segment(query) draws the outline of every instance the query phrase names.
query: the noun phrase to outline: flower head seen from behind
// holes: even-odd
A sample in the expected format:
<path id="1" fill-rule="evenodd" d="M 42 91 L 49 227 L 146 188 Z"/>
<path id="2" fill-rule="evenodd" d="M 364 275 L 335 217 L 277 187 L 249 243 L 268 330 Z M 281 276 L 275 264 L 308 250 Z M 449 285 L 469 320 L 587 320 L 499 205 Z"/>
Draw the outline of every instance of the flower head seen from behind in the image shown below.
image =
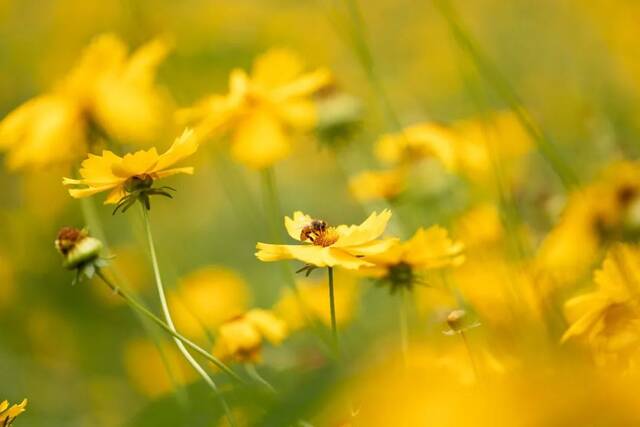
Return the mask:
<path id="1" fill-rule="evenodd" d="M 357 269 L 367 266 L 374 266 L 364 257 L 377 255 L 389 249 L 398 239 L 392 238 L 378 239 L 384 232 L 391 215 L 390 210 L 385 210 L 379 214 L 373 212 L 361 225 L 341 225 L 334 227 L 321 220 L 315 219 L 299 211 L 294 213 L 293 218 L 285 217 L 285 226 L 289 235 L 301 243 L 294 245 L 285 245 L 258 243 L 256 247 L 259 251 L 255 254 L 259 260 L 267 262 L 292 259 L 300 260 L 312 268 L 319 267 L 331 267 L 338 266 L 348 269 Z"/>
<path id="2" fill-rule="evenodd" d="M 155 148 L 140 151 L 120 157 L 110 151 L 103 151 L 101 156 L 91 155 L 83 161 L 80 171 L 81 179 L 63 178 L 63 185 L 70 187 L 69 192 L 72 197 L 77 198 L 88 197 L 101 192 L 110 191 L 104 204 L 116 204 L 120 206 L 124 203 L 134 202 L 138 196 L 146 196 L 145 203 L 148 209 L 148 196 L 161 194 L 166 196 L 165 187 L 157 188 L 152 187 L 156 180 L 180 173 L 193 174 L 193 167 L 186 167 L 172 168 L 173 165 L 194 153 L 197 149 L 198 145 L 194 138 L 192 130 L 185 130 L 181 136 L 177 138 L 169 149 L 164 154 L 158 154 Z"/>
<path id="3" fill-rule="evenodd" d="M 331 76 L 328 70 L 322 69 L 305 72 L 302 60 L 294 53 L 285 49 L 272 49 L 256 59 L 250 74 L 240 69 L 233 70 L 230 76 L 229 91 L 228 95 L 214 95 L 204 99 L 193 107 L 180 112 L 181 119 L 194 127 L 200 137 L 207 138 L 225 133 L 231 136 L 231 154 L 235 160 L 253 169 L 263 169 L 288 156 L 291 150 L 293 136 L 311 129 L 317 122 L 316 106 L 310 97 L 331 82 Z"/>
<path id="4" fill-rule="evenodd" d="M 378 279 L 380 284 L 389 285 L 392 293 L 401 288 L 411 289 L 416 284 L 420 284 L 423 280 L 420 275 L 428 270 L 461 265 L 465 258 L 463 254 L 464 245 L 460 242 L 451 240 L 446 230 L 439 226 L 433 226 L 427 229 L 422 228 L 418 229 L 412 238 L 405 242 L 398 242 L 382 253 L 366 257 L 366 260 L 376 265 L 363 271 Z"/>
<path id="5" fill-rule="evenodd" d="M 17 404 L 9 405 L 9 402 L 6 400 L 0 402 L 0 426 L 7 427 L 11 425 L 17 416 L 24 412 L 26 409 L 27 403 L 27 399 L 23 399 L 21 403 Z"/>
<path id="6" fill-rule="evenodd" d="M 254 363 L 260 361 L 263 342 L 267 341 L 275 345 L 279 344 L 289 335 L 286 323 L 268 310 L 260 309 L 253 309 L 243 314 L 235 317 L 224 323 L 219 328 L 214 353 L 224 359 L 231 359 L 243 363 Z"/>
<path id="7" fill-rule="evenodd" d="M 139 143 L 148 143 L 158 136 L 165 125 L 168 111 L 166 95 L 154 84 L 156 69 L 168 52 L 168 44 L 158 39 L 144 45 L 129 55 L 125 43 L 114 34 L 103 34 L 92 41 L 70 73 L 50 91 L 27 101 L 6 116 L 0 123 L 0 150 L 7 151 L 7 164 L 10 169 L 42 168 L 58 164 L 67 164 L 83 157 L 90 150 L 90 145 L 105 137 L 120 141 Z"/>

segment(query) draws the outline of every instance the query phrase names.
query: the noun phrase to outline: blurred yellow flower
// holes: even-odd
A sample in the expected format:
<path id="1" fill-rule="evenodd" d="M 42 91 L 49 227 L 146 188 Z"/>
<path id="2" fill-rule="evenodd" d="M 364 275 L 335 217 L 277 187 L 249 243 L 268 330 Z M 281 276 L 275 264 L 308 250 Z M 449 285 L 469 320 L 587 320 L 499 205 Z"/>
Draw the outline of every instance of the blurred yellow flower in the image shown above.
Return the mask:
<path id="1" fill-rule="evenodd" d="M 565 303 L 565 313 L 571 325 L 562 337 L 563 341 L 573 338 L 581 339 L 593 349 L 597 362 L 603 363 L 610 361 L 628 361 L 631 357 L 639 355 L 640 333 L 640 302 L 638 298 L 640 290 L 640 248 L 634 245 L 618 244 L 609 251 L 601 269 L 595 272 L 594 279 L 597 288 L 592 292 L 575 297 Z"/>
<path id="2" fill-rule="evenodd" d="M 245 282 L 240 276 L 233 271 L 222 267 L 210 266 L 196 270 L 190 273 L 179 281 L 177 289 L 169 294 L 169 303 L 173 318 L 180 332 L 191 337 L 198 337 L 204 335 L 208 330 L 215 329 L 224 321 L 240 314 L 246 310 L 249 299 L 249 291 Z"/>
<path id="3" fill-rule="evenodd" d="M 162 344 L 158 346 L 146 339 L 137 338 L 127 342 L 123 351 L 124 368 L 135 388 L 143 395 L 156 398 L 171 391 L 176 387 L 184 385 L 195 379 L 195 373 L 173 345 Z"/>
<path id="4" fill-rule="evenodd" d="M 430 269 L 434 269 L 452 266 L 458 266 L 463 263 L 465 258 L 463 252 L 464 247 L 462 243 L 450 239 L 446 230 L 439 226 L 432 226 L 427 229 L 419 228 L 411 239 L 405 242 L 398 242 L 383 252 L 365 257 L 367 261 L 372 262 L 375 266 L 364 269 L 365 274 L 378 278 L 382 284 L 388 284 L 393 292 L 401 288 L 412 289 L 414 285 L 422 281 L 420 273 Z"/>
<path id="5" fill-rule="evenodd" d="M 326 279 L 316 280 L 308 278 L 296 280 L 297 290 L 297 295 L 290 289 L 283 289 L 279 299 L 272 310 L 285 321 L 292 332 L 307 326 L 307 316 L 311 316 L 328 326 L 331 326 L 331 318 L 330 309 L 327 303 L 327 290 Z M 357 282 L 357 277 L 348 270 L 338 270 L 335 275 L 335 291 L 336 321 L 338 326 L 342 326 L 348 323 L 354 316 L 360 293 L 360 288 Z"/>
<path id="6" fill-rule="evenodd" d="M 232 359 L 242 363 L 260 362 L 262 345 L 265 340 L 275 345 L 280 344 L 289 335 L 286 323 L 277 317 L 270 311 L 262 309 L 253 309 L 224 323 L 219 328 L 213 353 L 223 359 Z"/>
<path id="7" fill-rule="evenodd" d="M 258 243 L 256 256 L 262 261 L 268 262 L 291 259 L 297 259 L 308 265 L 318 267 L 330 267 L 339 266 L 349 269 L 357 269 L 364 266 L 373 266 L 371 262 L 364 260 L 363 257 L 376 255 L 385 251 L 398 240 L 394 238 L 378 239 L 384 232 L 391 215 L 390 210 L 385 210 L 379 214 L 374 212 L 361 225 L 340 225 L 336 227 L 328 226 L 324 221 L 316 220 L 299 211 L 294 212 L 293 219 L 285 216 L 285 226 L 289 235 L 303 244 L 295 245 L 283 245 Z"/>
<path id="8" fill-rule="evenodd" d="M 405 173 L 399 169 L 394 169 L 385 171 L 366 171 L 354 176 L 349 179 L 349 190 L 356 200 L 363 202 L 381 199 L 392 199 L 399 195 L 404 190 L 405 184 Z"/>
<path id="9" fill-rule="evenodd" d="M 21 403 L 9 406 L 9 401 L 5 400 L 0 403 L 0 423 L 3 427 L 7 427 L 11 425 L 15 418 L 26 410 L 27 403 L 27 399 L 23 399 Z"/>
<path id="10" fill-rule="evenodd" d="M 192 107 L 179 112 L 179 118 L 189 124 L 193 124 L 199 137 L 206 138 L 226 132 L 231 134 L 231 154 L 236 160 L 249 167 L 256 169 L 266 168 L 290 154 L 292 133 L 310 130 L 316 123 L 316 109 L 310 97 L 331 82 L 331 75 L 325 68 L 305 73 L 301 59 L 294 53 L 285 49 L 273 49 L 256 58 L 250 75 L 240 69 L 233 70 L 230 76 L 228 95 L 214 95 L 204 99 Z"/>
<path id="11" fill-rule="evenodd" d="M 376 142 L 375 153 L 378 160 L 391 165 L 411 165 L 427 158 L 433 158 L 439 161 L 447 170 L 464 175 L 473 180 L 488 182 L 493 179 L 495 167 L 499 165 L 501 177 L 509 182 L 517 182 L 523 172 L 519 162 L 534 144 L 514 114 L 510 112 L 497 112 L 483 117 L 457 121 L 447 126 L 435 123 L 427 122 L 413 125 L 396 134 L 385 135 Z"/>
<path id="12" fill-rule="evenodd" d="M 383 135 L 376 143 L 375 148 L 376 157 L 381 161 L 387 164 L 394 165 L 409 164 L 417 162 L 425 158 L 434 158 L 442 162 L 444 166 L 450 169 L 455 167 L 455 135 L 447 127 L 434 123 L 421 123 L 406 128 L 400 133 Z"/>
<path id="13" fill-rule="evenodd" d="M 177 138 L 169 149 L 159 156 L 155 148 L 140 151 L 120 157 L 109 151 L 103 151 L 102 157 L 89 154 L 88 159 L 84 160 L 80 172 L 82 179 L 63 178 L 63 185 L 68 186 L 85 186 L 81 188 L 69 188 L 70 195 L 75 198 L 88 197 L 97 193 L 111 190 L 104 203 L 109 204 L 115 204 L 143 184 L 148 189 L 155 180 L 180 173 L 193 174 L 193 167 L 168 168 L 194 153 L 197 149 L 198 145 L 191 130 L 185 130 L 181 136 Z"/>
<path id="14" fill-rule="evenodd" d="M 50 92 L 29 100 L 9 114 L 0 124 L 0 150 L 8 151 L 7 163 L 10 169 L 33 167 L 38 168 L 60 163 L 67 164 L 84 156 L 92 143 L 105 136 L 124 142 L 149 142 L 159 135 L 165 124 L 168 111 L 165 94 L 153 84 L 157 67 L 167 54 L 168 46 L 164 41 L 155 40 L 143 46 L 127 57 L 127 48 L 123 41 L 113 34 L 105 34 L 98 37 L 91 43 L 69 75 Z"/>
<path id="15" fill-rule="evenodd" d="M 635 238 L 640 230 L 640 164 L 635 162 L 618 162 L 608 167 L 596 182 L 570 195 L 565 208 L 558 223 L 547 236 L 540 247 L 536 261 L 540 269 L 562 282 L 570 281 L 586 273 L 595 261 L 603 244 L 614 240 Z"/>

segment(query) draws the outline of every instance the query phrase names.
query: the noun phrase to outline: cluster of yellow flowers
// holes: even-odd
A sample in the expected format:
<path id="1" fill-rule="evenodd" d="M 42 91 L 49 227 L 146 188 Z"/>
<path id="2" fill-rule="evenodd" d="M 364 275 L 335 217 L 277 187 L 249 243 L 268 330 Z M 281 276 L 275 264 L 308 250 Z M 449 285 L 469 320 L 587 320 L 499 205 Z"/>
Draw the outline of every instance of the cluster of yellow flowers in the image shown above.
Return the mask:
<path id="1" fill-rule="evenodd" d="M 0 122 L 0 149 L 6 151 L 7 167 L 13 170 L 46 167 L 62 163 L 73 170 L 80 160 L 79 175 L 61 179 L 72 198 L 85 198 L 108 191 L 104 204 L 116 205 L 114 213 L 140 203 L 163 318 L 156 316 L 105 274 L 104 243 L 75 228 L 63 228 L 55 242 L 68 268 L 90 278 L 96 275 L 136 310 L 173 337 L 177 347 L 158 344 L 162 361 L 148 340 L 131 340 L 124 353 L 125 368 L 141 392 L 154 397 L 201 377 L 217 394 L 230 421 L 233 415 L 212 376 L 192 355 L 199 355 L 235 379 L 235 366 L 243 366 L 256 381 L 271 386 L 254 368 L 265 360 L 265 347 L 279 345 L 295 333 L 331 328 L 336 360 L 344 364 L 338 331 L 354 319 L 360 292 L 359 282 L 365 278 L 399 296 L 400 346 L 382 358 L 374 357 L 384 351 L 372 348 L 373 361 L 350 378 L 349 391 L 361 404 L 363 425 L 392 425 L 399 418 L 409 425 L 439 424 L 438 416 L 425 413 L 421 396 L 428 396 L 431 411 L 456 401 L 484 420 L 487 415 L 474 400 L 512 402 L 508 392 L 521 389 L 522 366 L 532 362 L 531 349 L 545 342 L 557 368 L 564 352 L 577 351 L 570 342 L 582 344 L 598 366 L 615 367 L 624 374 L 635 375 L 640 357 L 640 250 L 634 243 L 640 235 L 640 163 L 629 161 L 612 164 L 594 182 L 545 207 L 550 233 L 537 235 L 518 208 L 517 200 L 526 184 L 526 157 L 534 150 L 534 139 L 515 112 L 499 111 L 446 124 L 424 121 L 382 136 L 373 145 L 373 155 L 382 168 L 355 174 L 346 184 L 356 202 L 385 204 L 359 224 L 346 225 L 296 211 L 284 218 L 284 227 L 293 244 L 276 243 L 280 230 L 274 230 L 274 243 L 257 242 L 255 256 L 265 262 L 296 260 L 307 277 L 294 279 L 269 308 L 252 306 L 250 294 L 242 276 L 226 268 L 209 266 L 190 273 L 165 295 L 149 221 L 150 196 L 173 197 L 173 187 L 158 187 L 156 181 L 178 174 L 192 175 L 195 168 L 176 165 L 195 154 L 206 141 L 228 140 L 231 158 L 251 169 L 265 171 L 292 154 L 296 141 L 319 125 L 318 95 L 334 88 L 334 76 L 325 68 L 308 71 L 296 53 L 274 48 L 256 59 L 250 72 L 240 69 L 231 70 L 228 93 L 211 95 L 186 108 L 174 110 L 166 92 L 154 83 L 156 69 L 170 50 L 167 42 L 157 39 L 128 54 L 123 41 L 109 33 L 94 39 L 66 78 L 49 92 L 24 103 Z M 425 226 L 420 216 L 415 227 L 399 218 L 386 208 L 452 175 L 472 188 L 466 208 L 447 224 Z M 148 145 L 183 126 L 188 126 L 161 155 L 155 146 L 120 155 L 129 144 Z M 406 325 L 415 305 L 419 315 L 436 318 L 437 333 Z M 26 401 L 10 407 L 7 401 L 0 403 L 0 425 L 7 426 L 26 408 Z M 375 389 L 386 388 L 406 398 L 399 416 Z M 457 397 L 454 390 L 481 383 L 492 388 L 486 397 L 476 389 Z M 432 380 L 449 403 L 420 388 Z M 175 383 L 163 369 L 173 364 L 184 374 Z M 472 330 L 482 325 L 484 342 L 471 340 Z M 310 276 L 316 269 L 326 269 L 327 281 Z M 466 416 L 443 413 L 462 423 L 472 422 Z M 596 289 L 577 296 L 573 295 L 593 282 Z M 396 352 L 405 375 L 397 376 Z M 545 378 L 535 386 L 544 389 Z"/>

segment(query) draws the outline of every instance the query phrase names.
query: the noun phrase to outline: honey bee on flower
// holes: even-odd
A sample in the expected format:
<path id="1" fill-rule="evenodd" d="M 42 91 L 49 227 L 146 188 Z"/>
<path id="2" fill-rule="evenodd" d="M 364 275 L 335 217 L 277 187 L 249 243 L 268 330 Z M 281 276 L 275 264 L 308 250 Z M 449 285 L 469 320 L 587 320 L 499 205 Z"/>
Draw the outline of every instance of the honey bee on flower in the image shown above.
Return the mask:
<path id="1" fill-rule="evenodd" d="M 256 256 L 262 261 L 268 262 L 281 260 L 294 259 L 300 260 L 309 266 L 318 267 L 331 267 L 338 266 L 349 269 L 357 269 L 367 266 L 374 266 L 372 262 L 366 260 L 365 257 L 372 256 L 382 253 L 391 247 L 398 239 L 392 238 L 378 239 L 384 232 L 391 215 L 390 211 L 386 210 L 378 214 L 374 212 L 361 225 L 348 225 L 331 226 L 322 220 L 315 219 L 299 211 L 293 213 L 293 218 L 285 217 L 285 226 L 289 235 L 301 244 L 285 245 L 258 243 Z"/>

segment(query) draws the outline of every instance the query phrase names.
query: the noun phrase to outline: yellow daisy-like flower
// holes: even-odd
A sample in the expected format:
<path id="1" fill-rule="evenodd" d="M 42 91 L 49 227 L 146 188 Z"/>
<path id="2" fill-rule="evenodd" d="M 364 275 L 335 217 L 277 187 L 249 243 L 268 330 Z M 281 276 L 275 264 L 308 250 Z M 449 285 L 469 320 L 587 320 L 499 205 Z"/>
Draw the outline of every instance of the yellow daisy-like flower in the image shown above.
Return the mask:
<path id="1" fill-rule="evenodd" d="M 15 418 L 26 410 L 27 403 L 27 399 L 23 399 L 22 403 L 11 405 L 11 407 L 6 399 L 0 403 L 0 425 L 4 427 L 10 426 Z"/>
<path id="2" fill-rule="evenodd" d="M 106 151 L 100 156 L 90 154 L 88 158 L 82 162 L 80 173 L 82 179 L 63 178 L 63 185 L 68 186 L 81 187 L 69 189 L 70 195 L 75 198 L 82 198 L 106 191 L 110 191 L 104 204 L 116 204 L 133 191 L 143 186 L 150 187 L 155 180 L 180 173 L 193 174 L 193 167 L 170 168 L 171 166 L 189 156 L 197 150 L 198 144 L 193 137 L 193 131 L 185 130 L 181 136 L 177 138 L 169 149 L 164 153 L 159 155 L 155 148 L 140 151 L 120 157 L 110 151 Z"/>
<path id="3" fill-rule="evenodd" d="M 325 68 L 305 73 L 303 64 L 298 56 L 286 49 L 272 49 L 255 60 L 251 74 L 239 69 L 233 70 L 230 76 L 229 91 L 227 95 L 214 95 L 204 99 L 192 107 L 179 112 L 179 118 L 188 124 L 193 125 L 199 136 L 206 138 L 224 133 L 231 133 L 231 154 L 238 161 L 254 169 L 265 168 L 286 157 L 291 151 L 291 133 L 305 131 L 311 129 L 317 121 L 316 107 L 310 97 L 331 82 L 331 75 Z"/>
<path id="4" fill-rule="evenodd" d="M 224 359 L 233 359 L 242 363 L 247 363 L 260 362 L 262 345 L 265 340 L 275 345 L 280 344 L 289 335 L 286 323 L 274 315 L 271 311 L 262 309 L 253 309 L 220 325 L 213 353 Z"/>
<path id="5" fill-rule="evenodd" d="M 10 169 L 41 168 L 56 164 L 66 164 L 83 157 L 89 149 L 90 144 L 105 135 L 121 141 L 144 143 L 149 142 L 159 135 L 165 125 L 168 112 L 166 95 L 154 83 L 156 69 L 168 52 L 168 45 L 160 40 L 154 40 L 128 55 L 126 44 L 114 34 L 106 34 L 98 37 L 91 43 L 69 75 L 49 92 L 27 101 L 12 112 L 0 122 L 0 150 L 7 151 L 7 164 Z"/>
<path id="6" fill-rule="evenodd" d="M 316 267 L 330 267 L 339 266 L 349 269 L 357 269 L 367 266 L 374 266 L 371 262 L 364 259 L 364 257 L 377 255 L 389 249 L 398 240 L 394 238 L 378 239 L 384 232 L 392 213 L 388 209 L 379 214 L 374 212 L 361 225 L 340 225 L 336 227 L 329 226 L 323 221 L 314 219 L 309 216 L 298 211 L 293 214 L 293 219 L 285 216 L 285 226 L 289 235 L 302 243 L 297 245 L 285 245 L 258 243 L 256 257 L 262 261 L 268 262 L 291 259 L 297 259 L 308 265 Z"/>
<path id="7" fill-rule="evenodd" d="M 382 199 L 392 199 L 399 195 L 404 190 L 406 175 L 401 169 L 394 169 L 386 171 L 365 171 L 350 178 L 349 183 L 349 189 L 351 193 L 358 201 L 365 202 Z"/>
<path id="8" fill-rule="evenodd" d="M 565 313 L 571 325 L 562 337 L 563 341 L 575 338 L 580 339 L 592 349 L 598 362 L 629 360 L 630 357 L 639 357 L 638 346 L 640 342 L 640 303 L 638 297 L 640 274 L 640 249 L 636 246 L 620 244 L 610 250 L 601 269 L 595 273 L 594 280 L 597 286 L 595 291 L 572 298 L 565 305 Z"/>
<path id="9" fill-rule="evenodd" d="M 381 283 L 390 284 L 392 292 L 400 288 L 412 289 L 413 285 L 420 282 L 419 274 L 425 270 L 442 268 L 452 266 L 457 266 L 463 263 L 465 258 L 463 254 L 464 245 L 460 242 L 451 240 L 446 230 L 439 226 L 433 226 L 427 229 L 419 228 L 411 239 L 403 243 L 398 242 L 382 253 L 366 257 L 367 261 L 373 262 L 376 266 L 363 270 L 368 274 L 381 280 Z"/>

